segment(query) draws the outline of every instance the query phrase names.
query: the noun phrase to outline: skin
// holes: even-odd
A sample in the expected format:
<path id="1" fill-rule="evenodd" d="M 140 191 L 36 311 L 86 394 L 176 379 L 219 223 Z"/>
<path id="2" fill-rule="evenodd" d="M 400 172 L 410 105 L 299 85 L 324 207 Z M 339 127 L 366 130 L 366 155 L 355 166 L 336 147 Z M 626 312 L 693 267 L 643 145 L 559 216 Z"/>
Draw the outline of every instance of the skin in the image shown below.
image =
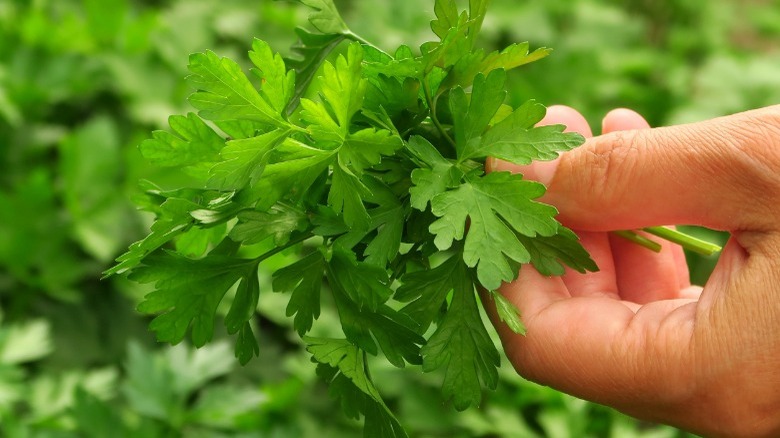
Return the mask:
<path id="1" fill-rule="evenodd" d="M 541 124 L 561 123 L 589 138 L 583 146 L 561 156 L 557 161 L 521 167 L 497 161 L 487 163 L 494 170 L 508 170 L 545 183 L 550 188 L 542 200 L 559 208 L 561 222 L 575 230 L 601 270 L 583 275 L 569 270 L 563 277 L 547 278 L 530 268 L 523 268 L 517 281 L 503 286 L 499 291 L 519 308 L 527 329 L 527 336 L 514 335 L 496 316 L 489 298 L 485 301 L 512 364 L 522 376 L 576 396 L 613 407 L 635 417 L 676 426 L 705 436 L 742 437 L 780 437 L 780 105 L 688 125 L 651 129 L 639 114 L 623 109 L 611 111 L 603 120 L 603 135 L 594 138 L 584 118 L 570 107 L 551 107 Z M 657 254 L 608 233 L 612 230 L 632 229 L 665 224 L 696 224 L 733 233 L 716 267 L 705 287 L 691 286 L 682 249 L 669 243 Z"/>

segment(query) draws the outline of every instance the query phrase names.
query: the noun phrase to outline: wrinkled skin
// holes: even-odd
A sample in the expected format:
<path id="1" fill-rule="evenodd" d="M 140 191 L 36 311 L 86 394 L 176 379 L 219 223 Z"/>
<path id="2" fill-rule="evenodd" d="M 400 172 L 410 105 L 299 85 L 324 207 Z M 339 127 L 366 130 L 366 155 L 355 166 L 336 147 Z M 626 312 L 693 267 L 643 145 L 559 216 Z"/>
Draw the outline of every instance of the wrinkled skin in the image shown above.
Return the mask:
<path id="1" fill-rule="evenodd" d="M 503 286 L 500 291 L 521 310 L 528 336 L 518 336 L 497 320 L 489 298 L 484 300 L 500 333 L 509 359 L 522 376 L 565 392 L 612 407 L 639 418 L 670 424 L 707 436 L 740 437 L 780 437 L 780 105 L 689 125 L 651 129 L 643 118 L 630 110 L 613 110 L 603 120 L 603 134 L 554 161 L 522 167 L 491 160 L 492 170 L 509 170 L 546 183 L 550 189 L 542 200 L 560 209 L 559 219 L 577 232 L 601 270 L 584 275 L 569 270 L 562 278 L 546 278 L 529 267 L 522 268 L 518 281 Z M 632 229 L 665 224 L 696 224 L 733 233 L 705 287 L 691 286 L 682 249 L 669 243 L 657 254 L 607 233 L 611 230 Z M 570 107 L 551 107 L 542 124 L 562 123 L 589 138 L 592 132 L 582 116 Z"/>

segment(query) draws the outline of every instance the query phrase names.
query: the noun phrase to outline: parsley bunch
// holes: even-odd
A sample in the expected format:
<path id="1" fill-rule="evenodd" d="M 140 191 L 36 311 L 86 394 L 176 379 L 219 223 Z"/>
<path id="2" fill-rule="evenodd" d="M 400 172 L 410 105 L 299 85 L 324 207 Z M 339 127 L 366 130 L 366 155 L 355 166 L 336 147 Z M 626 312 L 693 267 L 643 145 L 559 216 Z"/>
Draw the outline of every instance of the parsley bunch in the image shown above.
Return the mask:
<path id="1" fill-rule="evenodd" d="M 288 315 L 347 414 L 355 418 L 364 415 L 366 436 L 405 436 L 405 432 L 381 398 L 367 367 L 367 355 L 383 354 L 392 365 L 421 364 L 423 372 L 444 369 L 443 393 L 460 411 L 480 402 L 482 386 L 496 388 L 499 355 L 480 317 L 477 290 L 490 291 L 502 319 L 517 332 L 524 330 L 515 308 L 494 291 L 502 282 L 514 281 L 522 264 L 531 264 L 544 275 L 562 275 L 565 265 L 582 272 L 598 269 L 573 233 L 555 220 L 556 209 L 536 201 L 546 190 L 543 185 L 506 172 L 484 173 L 485 158 L 495 157 L 521 165 L 552 159 L 584 142 L 579 134 L 565 133 L 562 125 L 536 127 L 546 109 L 532 99 L 516 109 L 504 104 L 507 71 L 547 56 L 549 49 L 530 51 L 527 42 L 488 54 L 475 46 L 489 0 L 470 0 L 468 11 L 460 12 L 454 0 L 436 0 L 432 29 L 439 40 L 422 44 L 418 56 L 407 45 L 387 54 L 350 31 L 330 0 L 297 0 L 315 10 L 308 19 L 315 30 L 298 29 L 297 58 L 285 60 L 261 40 L 255 40 L 248 55 L 254 67 L 248 77 L 235 61 L 207 52 L 190 55 L 188 81 L 196 91 L 188 100 L 199 112 L 170 118 L 171 131 L 157 131 L 139 147 L 150 162 L 183 170 L 199 182 L 197 187 L 166 191 L 148 183 L 144 207 L 157 214 L 149 236 L 133 244 L 106 275 L 126 273 L 135 281 L 155 284 L 138 309 L 157 316 L 149 325 L 160 341 L 179 343 L 189 334 L 195 346 L 204 346 L 213 336 L 216 312 L 228 292 L 235 293 L 224 321 L 228 333 L 236 335 L 235 354 L 243 364 L 261 351 L 251 324 L 261 291 L 258 265 L 282 251 L 299 255 L 297 261 L 273 273 L 273 290 L 289 294 Z M 332 294 L 345 337 L 338 339 L 305 337 L 320 314 L 322 293 Z"/>

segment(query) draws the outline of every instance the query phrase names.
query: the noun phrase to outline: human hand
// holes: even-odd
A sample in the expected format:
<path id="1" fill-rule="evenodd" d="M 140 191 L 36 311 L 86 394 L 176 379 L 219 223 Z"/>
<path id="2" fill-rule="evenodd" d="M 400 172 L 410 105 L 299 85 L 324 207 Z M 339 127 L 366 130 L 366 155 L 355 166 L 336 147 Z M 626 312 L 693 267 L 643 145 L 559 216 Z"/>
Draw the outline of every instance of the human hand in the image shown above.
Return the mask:
<path id="1" fill-rule="evenodd" d="M 500 292 L 519 308 L 527 329 L 526 337 L 514 334 L 495 317 L 494 309 L 487 305 L 501 336 L 508 358 L 522 376 L 565 392 L 612 407 L 639 418 L 671 424 L 707 436 L 780 436 L 780 105 L 689 125 L 650 129 L 642 117 L 628 110 L 614 110 L 603 119 L 604 135 L 590 139 L 581 147 L 562 155 L 556 162 L 538 163 L 523 168 L 502 162 L 488 163 L 495 170 L 518 171 L 549 186 L 543 200 L 559 208 L 561 222 L 575 230 L 601 270 L 583 275 L 569 270 L 563 277 L 547 278 L 529 267 L 522 268 L 518 280 L 501 288 Z M 696 224 L 733 233 L 704 289 L 690 285 L 682 249 L 669 243 L 657 254 L 607 232 L 665 224 Z M 590 138 L 590 129 L 581 115 L 568 107 L 551 107 L 542 124 L 561 123 Z"/>

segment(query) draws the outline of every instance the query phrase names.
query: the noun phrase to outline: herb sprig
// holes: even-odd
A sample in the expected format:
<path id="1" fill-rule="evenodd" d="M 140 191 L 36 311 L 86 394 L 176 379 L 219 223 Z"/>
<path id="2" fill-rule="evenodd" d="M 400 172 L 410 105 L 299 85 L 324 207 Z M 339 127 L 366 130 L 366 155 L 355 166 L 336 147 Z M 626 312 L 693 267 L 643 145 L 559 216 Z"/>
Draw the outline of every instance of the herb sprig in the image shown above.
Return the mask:
<path id="1" fill-rule="evenodd" d="M 296 58 L 286 60 L 257 38 L 248 57 L 254 66 L 248 77 L 235 61 L 207 52 L 190 55 L 188 83 L 196 90 L 188 100 L 199 112 L 170 118 L 171 131 L 156 131 L 139 148 L 152 163 L 183 170 L 201 182 L 197 187 L 166 191 L 148 183 L 146 207 L 158 216 L 149 235 L 120 256 L 106 275 L 129 273 L 131 280 L 155 285 L 138 310 L 157 315 L 150 325 L 160 341 L 176 344 L 188 335 L 195 346 L 205 345 L 213 337 L 217 308 L 231 289 L 236 292 L 224 321 L 227 332 L 236 336 L 235 355 L 244 364 L 261 352 L 252 322 L 261 292 L 257 269 L 265 260 L 287 249 L 298 255 L 297 261 L 273 273 L 273 290 L 290 294 L 287 311 L 318 367 L 349 417 L 365 416 L 365 436 L 407 436 L 381 396 L 369 372 L 367 356 L 382 353 L 393 366 L 421 365 L 424 372 L 444 369 L 443 394 L 459 411 L 480 403 L 482 387 L 496 388 L 499 354 L 480 317 L 477 290 L 495 291 L 501 283 L 515 280 L 522 264 L 531 264 L 544 275 L 561 275 L 565 265 L 580 272 L 598 270 L 574 233 L 555 220 L 557 210 L 536 200 L 546 191 L 543 185 L 506 172 L 484 173 L 485 158 L 494 157 L 521 165 L 552 159 L 585 141 L 560 125 L 536 127 L 546 109 L 532 99 L 515 109 L 505 104 L 507 71 L 548 56 L 550 49 L 529 50 L 528 43 L 516 44 L 488 54 L 475 46 L 489 0 L 470 0 L 468 10 L 459 12 L 455 0 L 436 0 L 432 30 L 439 39 L 422 45 L 418 55 L 405 45 L 388 54 L 349 30 L 331 0 L 297 0 L 315 10 L 308 19 L 314 30 L 297 29 Z M 345 336 L 339 339 L 306 337 L 319 315 L 322 293 L 332 294 Z M 516 307 L 493 292 L 500 318 L 519 334 L 524 328 Z M 242 248 L 267 241 L 270 250 L 252 258 L 245 257 Z"/>

